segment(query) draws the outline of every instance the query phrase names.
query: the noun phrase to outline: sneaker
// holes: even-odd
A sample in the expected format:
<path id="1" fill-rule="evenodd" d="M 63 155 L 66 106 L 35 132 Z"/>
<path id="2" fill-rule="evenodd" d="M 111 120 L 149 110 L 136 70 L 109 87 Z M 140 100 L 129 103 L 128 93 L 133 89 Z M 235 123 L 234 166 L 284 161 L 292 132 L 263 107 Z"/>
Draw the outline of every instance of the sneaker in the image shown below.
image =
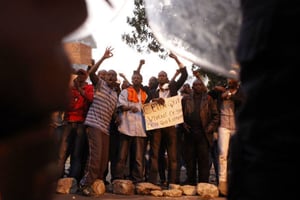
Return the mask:
<path id="1" fill-rule="evenodd" d="M 85 185 L 87 186 L 80 186 L 80 190 L 83 195 L 86 196 L 93 197 L 91 196 L 96 196 L 96 194 L 91 186 Z"/>
<path id="2" fill-rule="evenodd" d="M 227 196 L 228 193 L 227 188 L 227 182 L 221 181 L 220 180 L 218 188 L 221 196 Z"/>

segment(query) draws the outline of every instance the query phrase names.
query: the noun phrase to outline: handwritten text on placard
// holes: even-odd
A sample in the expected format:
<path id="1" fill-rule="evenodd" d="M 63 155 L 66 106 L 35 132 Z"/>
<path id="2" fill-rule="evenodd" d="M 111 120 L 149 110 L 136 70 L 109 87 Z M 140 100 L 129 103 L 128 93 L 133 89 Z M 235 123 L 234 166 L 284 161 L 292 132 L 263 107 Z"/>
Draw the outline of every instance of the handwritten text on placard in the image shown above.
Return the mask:
<path id="1" fill-rule="evenodd" d="M 181 100 L 181 96 L 178 95 L 173 97 L 167 98 L 165 98 L 165 104 L 161 105 L 155 102 L 146 104 L 144 104 L 143 109 L 145 117 L 146 125 L 146 130 L 150 130 L 154 129 L 167 127 L 182 123 L 183 122 L 183 118 Z"/>

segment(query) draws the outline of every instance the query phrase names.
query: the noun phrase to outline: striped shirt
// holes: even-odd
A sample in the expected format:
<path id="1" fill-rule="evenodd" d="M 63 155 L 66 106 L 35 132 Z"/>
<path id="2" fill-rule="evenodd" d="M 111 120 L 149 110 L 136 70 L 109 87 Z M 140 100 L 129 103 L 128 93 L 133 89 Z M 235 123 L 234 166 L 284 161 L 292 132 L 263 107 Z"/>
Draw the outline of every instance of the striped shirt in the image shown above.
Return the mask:
<path id="1" fill-rule="evenodd" d="M 118 99 L 116 91 L 107 86 L 107 83 L 101 79 L 100 78 L 95 88 L 94 97 L 92 104 L 90 106 L 85 122 L 86 125 L 99 129 L 106 134 L 109 135 L 109 126 L 114 112 L 116 108 L 117 101 Z"/>

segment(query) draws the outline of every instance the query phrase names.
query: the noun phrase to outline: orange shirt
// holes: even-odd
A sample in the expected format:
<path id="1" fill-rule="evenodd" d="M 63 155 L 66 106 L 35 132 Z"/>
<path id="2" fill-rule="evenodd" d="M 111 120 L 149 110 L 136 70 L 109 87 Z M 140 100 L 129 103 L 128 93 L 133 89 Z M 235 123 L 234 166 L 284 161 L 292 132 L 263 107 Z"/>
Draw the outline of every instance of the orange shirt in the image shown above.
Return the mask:
<path id="1" fill-rule="evenodd" d="M 127 88 L 128 94 L 128 101 L 135 102 L 133 103 L 138 103 L 139 101 L 137 93 L 135 89 L 131 86 Z M 145 103 L 147 96 L 146 92 L 141 89 L 140 90 L 141 98 L 141 102 L 144 103 Z"/>

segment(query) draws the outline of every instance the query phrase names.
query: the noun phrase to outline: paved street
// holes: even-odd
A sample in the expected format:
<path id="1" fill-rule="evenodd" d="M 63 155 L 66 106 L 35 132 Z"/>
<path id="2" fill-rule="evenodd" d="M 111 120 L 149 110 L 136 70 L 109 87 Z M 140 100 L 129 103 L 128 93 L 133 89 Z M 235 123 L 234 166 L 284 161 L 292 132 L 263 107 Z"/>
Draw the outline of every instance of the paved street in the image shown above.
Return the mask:
<path id="1" fill-rule="evenodd" d="M 80 195 L 74 195 L 72 194 L 68 195 L 56 194 L 53 199 L 54 200 L 88 200 L 86 199 L 94 200 L 92 199 L 114 200 L 123 199 L 123 200 L 127 199 L 134 200 L 201 200 L 201 197 L 199 196 L 192 196 L 172 197 L 156 197 L 148 195 L 117 195 L 110 193 L 105 193 L 105 194 L 99 197 L 87 197 Z M 211 200 L 226 200 L 226 198 L 222 197 L 218 197 Z"/>

